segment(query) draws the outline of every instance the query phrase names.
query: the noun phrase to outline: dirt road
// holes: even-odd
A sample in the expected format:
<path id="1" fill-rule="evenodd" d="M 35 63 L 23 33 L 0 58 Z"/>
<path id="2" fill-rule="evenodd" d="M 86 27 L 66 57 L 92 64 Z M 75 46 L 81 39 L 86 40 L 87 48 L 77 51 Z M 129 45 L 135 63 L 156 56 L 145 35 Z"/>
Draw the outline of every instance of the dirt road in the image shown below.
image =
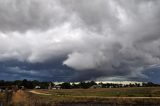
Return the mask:
<path id="1" fill-rule="evenodd" d="M 87 97 L 96 98 L 109 98 L 114 99 L 118 98 L 127 99 L 160 99 L 160 97 L 108 97 L 94 96 L 88 96 Z M 34 94 L 45 95 L 51 95 L 53 94 L 39 92 L 34 90 L 30 90 L 32 91 L 28 91 Z M 74 97 L 85 97 L 87 96 L 73 96 Z"/>
<path id="2" fill-rule="evenodd" d="M 51 95 L 51 94 L 39 92 L 34 90 L 30 90 L 32 91 L 28 91 L 34 94 L 43 95 Z"/>

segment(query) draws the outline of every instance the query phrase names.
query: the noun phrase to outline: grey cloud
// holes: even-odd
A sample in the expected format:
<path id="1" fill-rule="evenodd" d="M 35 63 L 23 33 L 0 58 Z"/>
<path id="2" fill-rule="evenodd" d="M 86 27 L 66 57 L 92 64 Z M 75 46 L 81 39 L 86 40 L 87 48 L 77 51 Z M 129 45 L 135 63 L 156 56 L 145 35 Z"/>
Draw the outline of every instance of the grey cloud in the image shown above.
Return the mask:
<path id="1" fill-rule="evenodd" d="M 95 79 L 103 77 L 107 77 L 111 79 L 110 77 L 116 77 L 126 79 L 135 79 L 140 77 L 146 79 L 145 70 L 150 66 L 156 64 L 160 64 L 160 29 L 160 2 L 157 0 L 133 0 L 129 1 L 123 0 L 86 0 L 77 1 L 73 0 L 54 0 L 56 1 L 48 0 L 45 1 L 41 0 L 30 0 L 26 1 L 16 0 L 11 1 L 8 0 L 4 1 L 0 1 L 0 41 L 0 61 L 11 61 L 25 62 L 29 64 L 53 64 L 47 61 L 52 61 L 61 60 L 57 62 L 64 70 L 68 67 L 75 70 L 76 74 L 71 80 L 84 80 Z M 43 70 L 46 68 L 46 73 L 50 72 L 54 75 L 55 71 L 51 71 L 46 66 Z"/>
<path id="2" fill-rule="evenodd" d="M 74 0 L 69 0 L 68 2 L 64 0 L 62 0 L 62 5 L 67 8 L 66 9 L 73 14 L 76 14 L 79 18 L 80 16 L 81 21 L 86 27 L 88 29 L 94 31 L 101 33 L 103 33 L 104 30 L 109 30 L 106 28 L 111 27 L 116 29 L 117 26 L 115 25 L 118 21 L 119 20 L 115 17 L 114 13 L 115 11 L 111 4 L 110 6 L 111 1 L 101 0 L 102 1 L 94 0 L 95 1 L 87 0 L 89 1 L 82 0 L 78 2 Z"/>
<path id="3" fill-rule="evenodd" d="M 57 1 L 47 0 L 46 1 L 40 0 L 12 0 L 14 1 L 6 0 L 5 1 L 1 0 L 0 3 L 0 30 L 3 31 L 21 31 L 23 32 L 29 30 L 46 30 L 51 27 L 54 26 L 55 26 L 66 20 L 67 20 L 67 14 L 65 14 L 65 10 L 59 6 Z"/>
<path id="4" fill-rule="evenodd" d="M 102 37 L 96 31 L 98 39 L 91 40 L 94 42 L 102 42 L 96 46 L 90 42 L 87 46 L 91 44 L 93 45 L 87 52 L 85 51 L 81 53 L 77 56 L 77 61 L 82 59 L 81 57 L 79 60 L 79 56 L 84 57 L 84 63 L 80 63 L 76 64 L 75 60 L 75 53 L 69 55 L 68 59 L 63 63 L 72 67 L 79 68 L 77 67 L 83 68 L 80 66 L 84 64 L 84 68 L 89 69 L 85 62 L 88 62 L 89 65 L 92 70 L 96 70 L 100 72 L 103 71 L 105 76 L 109 76 L 121 74 L 127 77 L 126 74 L 131 78 L 134 77 L 146 77 L 141 73 L 147 68 L 145 67 L 154 64 L 159 64 L 160 60 L 159 59 L 159 37 L 160 39 L 159 32 L 160 22 L 158 17 L 159 17 L 160 10 L 159 12 L 160 2 L 156 1 L 142 1 L 138 2 L 134 0 L 126 2 L 127 1 L 117 1 L 115 0 L 111 2 L 101 1 L 104 4 L 106 4 L 106 8 L 110 8 L 112 11 L 105 10 L 105 8 L 101 7 L 100 11 L 109 13 L 107 14 L 113 18 L 109 19 L 104 13 L 101 17 L 107 17 L 106 20 L 101 19 L 97 16 L 96 12 L 100 8 L 96 8 L 89 6 L 95 3 L 88 3 L 87 7 L 91 7 L 93 8 L 86 9 L 86 12 L 92 10 L 95 12 L 90 16 L 97 17 L 96 23 L 92 22 L 92 26 L 98 28 L 100 23 L 102 28 L 105 24 L 105 29 L 103 29 L 101 35 L 104 36 L 104 41 L 98 38 Z M 83 16 L 86 18 L 86 14 L 82 14 L 86 4 L 79 3 L 83 10 L 79 9 L 79 13 L 82 18 L 82 20 L 86 21 L 87 27 L 91 18 L 84 19 Z M 87 57 L 86 59 L 84 53 L 92 55 Z M 120 46 L 116 47 L 118 42 Z M 106 21 L 113 22 L 114 23 L 109 23 Z M 101 51 L 101 56 L 98 55 Z M 88 60 L 89 57 L 93 57 L 92 58 Z M 100 49 L 102 45 L 103 49 Z M 92 49 L 95 49 L 94 53 Z M 91 66 L 90 63 L 94 63 Z M 113 14 L 110 15 L 110 12 Z M 109 31 L 106 29 L 110 29 Z M 99 63 L 99 65 L 96 64 Z M 99 6 L 101 5 L 96 5 Z"/>
<path id="5" fill-rule="evenodd" d="M 0 78 L 6 80 L 19 80 L 26 79 L 33 80 L 50 81 L 68 81 L 74 74 L 76 72 L 71 69 L 64 67 L 61 66 L 58 62 L 46 63 L 35 64 L 25 63 L 13 61 L 7 61 L 2 63 L 0 63 Z"/>

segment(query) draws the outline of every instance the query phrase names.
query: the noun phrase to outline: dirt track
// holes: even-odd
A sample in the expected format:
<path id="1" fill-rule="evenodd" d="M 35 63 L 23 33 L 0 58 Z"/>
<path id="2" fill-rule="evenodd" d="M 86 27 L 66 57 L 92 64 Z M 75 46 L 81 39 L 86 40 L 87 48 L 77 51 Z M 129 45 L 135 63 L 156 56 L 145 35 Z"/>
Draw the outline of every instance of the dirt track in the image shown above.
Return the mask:
<path id="1" fill-rule="evenodd" d="M 32 91 L 28 91 L 34 94 L 45 95 L 50 95 L 52 94 L 38 92 L 34 90 L 30 90 Z"/>
<path id="2" fill-rule="evenodd" d="M 160 97 L 108 97 L 94 96 L 88 96 L 87 97 L 96 98 L 109 98 L 114 99 L 118 98 L 127 99 L 160 99 Z M 53 94 L 39 92 L 34 90 L 30 90 L 32 91 L 28 91 L 34 94 L 45 95 L 51 95 Z M 74 97 L 85 97 L 87 96 L 73 96 Z"/>

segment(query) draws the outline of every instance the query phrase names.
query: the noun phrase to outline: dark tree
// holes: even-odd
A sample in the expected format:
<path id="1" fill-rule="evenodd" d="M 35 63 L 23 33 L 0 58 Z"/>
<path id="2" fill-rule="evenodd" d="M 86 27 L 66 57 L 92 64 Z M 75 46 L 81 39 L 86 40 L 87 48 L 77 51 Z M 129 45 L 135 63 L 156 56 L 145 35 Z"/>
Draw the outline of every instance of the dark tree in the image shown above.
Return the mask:
<path id="1" fill-rule="evenodd" d="M 61 84 L 61 87 L 64 89 L 70 89 L 71 87 L 70 83 L 66 82 L 65 82 Z"/>

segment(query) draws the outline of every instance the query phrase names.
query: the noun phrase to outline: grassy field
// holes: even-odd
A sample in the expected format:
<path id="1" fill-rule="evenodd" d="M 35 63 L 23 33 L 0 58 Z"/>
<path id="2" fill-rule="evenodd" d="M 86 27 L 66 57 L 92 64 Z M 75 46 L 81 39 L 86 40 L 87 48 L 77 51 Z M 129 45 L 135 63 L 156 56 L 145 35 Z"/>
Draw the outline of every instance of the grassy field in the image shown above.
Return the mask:
<path id="1" fill-rule="evenodd" d="M 0 93 L 0 101 L 4 99 L 4 94 L 2 93 Z"/>
<path id="2" fill-rule="evenodd" d="M 151 106 L 160 105 L 160 87 L 141 87 L 137 88 L 115 88 L 95 89 L 70 89 L 50 90 L 33 90 L 19 91 L 13 94 L 12 101 L 13 102 L 12 106 L 60 106 L 85 106 L 107 106 L 105 105 L 114 106 L 124 105 L 128 106 L 128 105 L 132 106 L 147 105 Z M 28 92 L 30 91 L 35 91 L 33 92 Z M 37 95 L 36 93 L 37 91 Z"/>
<path id="3" fill-rule="evenodd" d="M 160 87 L 141 87 L 137 88 L 114 88 L 96 89 L 70 89 L 52 90 L 33 90 L 40 93 L 42 93 L 42 94 L 30 94 L 32 95 L 30 99 L 38 101 L 42 103 L 42 101 L 43 101 L 47 102 L 45 104 L 51 103 L 58 104 L 67 104 L 82 103 L 81 106 L 84 103 L 94 104 L 97 103 L 102 104 L 119 105 L 124 104 L 122 105 L 133 104 L 144 104 L 153 106 L 152 105 L 152 104 L 156 105 L 160 105 Z M 43 92 L 45 94 L 52 94 L 50 95 L 43 95 Z M 86 106 L 85 104 L 84 106 Z"/>
<path id="4" fill-rule="evenodd" d="M 53 90 L 37 90 L 37 92 L 39 92 L 51 94 L 51 96 L 58 97 L 64 96 L 69 97 L 160 97 L 160 87 L 139 87 L 137 88 L 107 88 L 91 89 L 69 89 Z"/>
<path id="5" fill-rule="evenodd" d="M 2 102 L 3 104 L 5 100 L 5 96 L 4 93 L 0 93 L 0 105 Z"/>

